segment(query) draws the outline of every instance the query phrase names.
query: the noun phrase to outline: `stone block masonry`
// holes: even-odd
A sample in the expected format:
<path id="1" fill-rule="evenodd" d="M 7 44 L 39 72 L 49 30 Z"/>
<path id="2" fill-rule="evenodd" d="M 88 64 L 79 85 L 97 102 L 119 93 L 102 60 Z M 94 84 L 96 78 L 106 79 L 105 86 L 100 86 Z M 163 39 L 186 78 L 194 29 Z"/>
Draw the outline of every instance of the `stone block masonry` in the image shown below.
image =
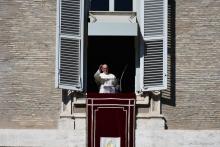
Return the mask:
<path id="1" fill-rule="evenodd" d="M 162 107 L 162 112 L 167 120 L 168 129 L 220 129 L 220 63 L 220 17 L 219 13 L 220 9 L 220 1 L 214 0 L 202 0 L 198 1 L 186 0 L 169 0 L 173 10 L 171 15 L 175 15 L 175 19 L 171 20 L 174 26 L 171 31 L 175 31 L 172 38 L 171 42 L 176 43 L 171 46 L 168 57 L 168 64 L 169 64 L 168 68 L 172 74 L 168 83 L 168 90 L 164 91 L 163 100 L 165 102 Z"/>
<path id="2" fill-rule="evenodd" d="M 55 55 L 56 21 L 56 0 L 1 0 L 0 3 L 0 76 L 0 128 L 56 128 L 59 117 L 59 113 L 61 97 L 61 91 L 54 88 L 55 70 Z"/>

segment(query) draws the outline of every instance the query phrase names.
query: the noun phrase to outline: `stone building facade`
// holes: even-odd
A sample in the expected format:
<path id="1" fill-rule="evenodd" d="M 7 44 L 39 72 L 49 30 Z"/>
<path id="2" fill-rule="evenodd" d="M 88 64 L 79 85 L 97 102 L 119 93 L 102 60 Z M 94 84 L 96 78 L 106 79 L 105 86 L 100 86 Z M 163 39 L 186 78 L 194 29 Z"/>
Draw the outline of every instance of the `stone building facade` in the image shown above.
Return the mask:
<path id="1" fill-rule="evenodd" d="M 56 21 L 56 1 L 50 1 L 40 0 L 32 1 L 14 0 L 12 1 L 4 0 L 0 2 L 1 36 L 1 54 L 0 60 L 1 64 L 0 69 L 0 81 L 1 85 L 0 96 L 0 114 L 1 120 L 0 124 L 1 128 L 54 128 L 57 126 L 57 122 L 59 118 L 59 114 L 61 97 L 61 90 L 54 88 L 55 62 L 55 37 L 56 31 L 55 27 Z"/>
<path id="2" fill-rule="evenodd" d="M 220 2 L 212 0 L 193 1 L 185 0 L 178 0 L 169 3 L 173 6 L 171 11 L 175 17 L 175 26 L 171 26 L 172 30 L 175 30 L 174 38 L 170 41 L 176 42 L 171 46 L 170 55 L 168 61 L 170 64 L 169 68 L 171 74 L 169 87 L 167 91 L 164 91 L 162 110 L 167 120 L 168 128 L 177 129 L 219 129 L 219 125 L 220 120 L 219 116 L 220 112 L 219 106 L 220 84 L 219 57 L 219 38 L 220 40 L 218 12 L 220 9 Z"/>
<path id="3" fill-rule="evenodd" d="M 74 118 L 86 118 L 82 115 L 76 116 L 85 110 L 85 101 L 78 99 L 78 103 L 74 98 L 72 103 L 65 103 L 63 99 L 68 92 L 54 88 L 55 78 L 55 57 L 56 35 L 56 0 L 1 0 L 0 3 L 0 65 L 0 128 L 19 129 L 26 128 L 30 129 L 39 128 L 57 128 L 61 117 L 70 117 L 60 113 L 65 109 L 76 112 Z M 220 51 L 220 21 L 219 16 L 220 2 L 216 0 L 203 0 L 199 1 L 183 0 L 169 0 L 169 9 L 170 17 L 168 18 L 170 35 L 169 37 L 168 60 L 168 86 L 167 90 L 162 91 L 161 104 L 161 111 L 166 121 L 166 128 L 171 129 L 178 129 L 185 130 L 189 129 L 196 130 L 220 129 L 220 102 L 219 98 L 220 92 L 220 67 L 219 63 Z M 150 100 L 146 98 L 146 102 L 140 100 L 137 108 L 139 112 L 149 111 Z M 138 116 L 137 118 L 142 125 L 152 118 L 144 116 Z"/>

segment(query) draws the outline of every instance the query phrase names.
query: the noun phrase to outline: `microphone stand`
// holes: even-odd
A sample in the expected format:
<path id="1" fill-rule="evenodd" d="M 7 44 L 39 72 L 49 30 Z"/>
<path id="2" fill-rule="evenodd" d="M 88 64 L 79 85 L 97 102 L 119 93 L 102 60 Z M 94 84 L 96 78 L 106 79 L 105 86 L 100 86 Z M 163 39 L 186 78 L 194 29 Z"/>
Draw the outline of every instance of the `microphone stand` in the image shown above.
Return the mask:
<path id="1" fill-rule="evenodd" d="M 119 91 L 122 92 L 122 80 L 125 72 L 128 66 L 128 64 L 126 64 L 121 75 L 120 80 L 120 86 Z"/>

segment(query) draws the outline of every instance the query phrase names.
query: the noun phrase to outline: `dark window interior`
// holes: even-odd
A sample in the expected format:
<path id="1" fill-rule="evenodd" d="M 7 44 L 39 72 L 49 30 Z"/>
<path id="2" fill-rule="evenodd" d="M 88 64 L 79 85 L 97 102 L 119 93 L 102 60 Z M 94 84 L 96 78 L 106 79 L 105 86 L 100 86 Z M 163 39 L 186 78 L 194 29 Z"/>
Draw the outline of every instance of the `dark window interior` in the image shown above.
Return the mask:
<path id="1" fill-rule="evenodd" d="M 115 11 L 132 11 L 132 0 L 115 0 Z"/>
<path id="2" fill-rule="evenodd" d="M 109 0 L 92 0 L 91 2 L 91 6 L 90 10 L 93 11 L 109 11 Z"/>
<path id="3" fill-rule="evenodd" d="M 109 11 L 109 0 L 92 0 L 91 3 L 91 5 L 90 10 L 93 11 Z M 132 11 L 132 0 L 116 0 L 114 1 L 115 5 L 115 11 Z"/>
<path id="4" fill-rule="evenodd" d="M 120 79 L 122 72 L 126 65 L 127 65 L 127 69 L 125 71 L 122 82 L 122 92 L 134 92 L 135 82 L 135 54 L 134 41 L 134 37 L 130 37 L 112 36 L 113 37 L 103 36 L 99 37 L 95 36 L 90 36 L 88 39 L 88 57 L 87 64 L 88 68 L 87 81 L 87 88 L 88 92 L 98 92 L 98 87 L 95 82 L 93 77 L 95 72 L 97 71 L 100 64 L 108 64 L 109 68 L 109 72 L 114 74 L 118 80 L 119 79 Z"/>

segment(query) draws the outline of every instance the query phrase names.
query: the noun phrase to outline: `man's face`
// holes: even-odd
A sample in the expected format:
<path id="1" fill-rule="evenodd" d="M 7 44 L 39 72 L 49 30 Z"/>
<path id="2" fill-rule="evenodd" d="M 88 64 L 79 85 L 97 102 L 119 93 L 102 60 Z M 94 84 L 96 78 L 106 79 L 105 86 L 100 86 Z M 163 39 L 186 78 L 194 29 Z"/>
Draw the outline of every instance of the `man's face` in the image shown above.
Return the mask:
<path id="1" fill-rule="evenodd" d="M 102 67 L 102 72 L 107 74 L 108 72 L 108 67 L 105 63 Z"/>

